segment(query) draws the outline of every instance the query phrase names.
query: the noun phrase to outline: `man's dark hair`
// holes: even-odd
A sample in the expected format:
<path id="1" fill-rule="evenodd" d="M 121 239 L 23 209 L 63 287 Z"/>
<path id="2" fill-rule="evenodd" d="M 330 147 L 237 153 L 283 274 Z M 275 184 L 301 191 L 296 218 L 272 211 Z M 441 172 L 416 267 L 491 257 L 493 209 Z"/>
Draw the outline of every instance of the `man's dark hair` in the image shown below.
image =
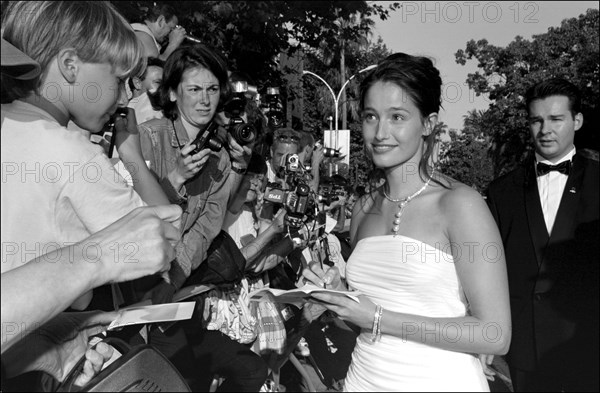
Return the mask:
<path id="1" fill-rule="evenodd" d="M 581 94 L 579 89 L 572 83 L 562 78 L 553 78 L 537 83 L 528 89 L 525 95 L 526 108 L 529 113 L 531 103 L 536 100 L 543 99 L 552 96 L 566 96 L 569 100 L 569 108 L 573 117 L 581 112 Z"/>
<path id="2" fill-rule="evenodd" d="M 300 148 L 300 133 L 292 128 L 280 128 L 275 130 L 273 134 L 273 146 L 279 143 L 292 143 L 298 145 Z"/>
<path id="3" fill-rule="evenodd" d="M 172 6 L 165 4 L 160 4 L 162 5 L 157 5 L 148 9 L 145 19 L 150 22 L 155 22 L 162 15 L 167 23 L 171 21 L 176 15 L 175 10 Z"/>
<path id="4" fill-rule="evenodd" d="M 359 198 L 366 194 L 366 190 L 364 186 L 360 185 L 355 187 L 354 191 L 357 195 Z"/>

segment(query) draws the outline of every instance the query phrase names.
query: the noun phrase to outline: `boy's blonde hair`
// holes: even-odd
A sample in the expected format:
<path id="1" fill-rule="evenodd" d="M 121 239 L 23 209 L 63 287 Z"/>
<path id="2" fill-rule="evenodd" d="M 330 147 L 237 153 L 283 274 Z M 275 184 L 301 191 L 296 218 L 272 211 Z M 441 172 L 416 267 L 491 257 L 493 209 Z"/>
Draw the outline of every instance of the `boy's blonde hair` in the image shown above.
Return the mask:
<path id="1" fill-rule="evenodd" d="M 30 91 L 39 89 L 43 79 L 53 58 L 64 48 L 73 48 L 81 60 L 87 63 L 107 63 L 123 71 L 122 77 L 134 75 L 145 67 L 145 61 L 143 47 L 128 23 L 109 2 L 43 1 L 21 1 L 10 3 L 4 13 L 2 24 L 2 37 L 40 64 L 42 71 L 40 77 L 26 83 L 22 81 L 15 82 L 3 77 L 1 82 L 10 84 L 9 92 L 15 99 L 26 96 Z"/>

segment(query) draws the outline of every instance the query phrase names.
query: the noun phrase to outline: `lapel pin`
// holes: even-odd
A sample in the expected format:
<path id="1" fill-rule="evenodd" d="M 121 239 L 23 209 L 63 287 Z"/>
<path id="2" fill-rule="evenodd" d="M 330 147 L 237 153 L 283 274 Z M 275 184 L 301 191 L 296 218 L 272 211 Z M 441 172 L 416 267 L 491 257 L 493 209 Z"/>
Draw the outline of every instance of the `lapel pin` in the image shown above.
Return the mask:
<path id="1" fill-rule="evenodd" d="M 575 187 L 573 187 L 568 191 L 571 193 L 575 194 L 576 192 L 576 191 Z"/>

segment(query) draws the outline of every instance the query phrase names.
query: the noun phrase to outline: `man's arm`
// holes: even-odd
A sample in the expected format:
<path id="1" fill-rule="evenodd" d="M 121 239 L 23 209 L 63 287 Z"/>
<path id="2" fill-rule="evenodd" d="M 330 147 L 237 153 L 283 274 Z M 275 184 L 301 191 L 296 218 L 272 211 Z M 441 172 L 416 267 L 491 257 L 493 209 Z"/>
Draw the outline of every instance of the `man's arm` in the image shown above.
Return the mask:
<path id="1" fill-rule="evenodd" d="M 163 53 L 157 56 L 160 60 L 166 61 L 173 51 L 175 51 L 181 44 L 185 38 L 186 33 L 184 27 L 178 26 L 172 30 L 169 35 L 169 42 Z"/>

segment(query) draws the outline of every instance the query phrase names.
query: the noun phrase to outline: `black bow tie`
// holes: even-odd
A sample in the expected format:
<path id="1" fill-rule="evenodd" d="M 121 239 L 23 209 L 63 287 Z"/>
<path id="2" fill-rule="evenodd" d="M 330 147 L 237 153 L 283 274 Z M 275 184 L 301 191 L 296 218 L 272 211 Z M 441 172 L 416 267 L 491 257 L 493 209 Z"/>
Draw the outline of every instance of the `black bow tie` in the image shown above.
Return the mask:
<path id="1" fill-rule="evenodd" d="M 568 176 L 570 171 L 571 165 L 571 161 L 565 161 L 555 165 L 550 165 L 542 163 L 537 163 L 537 175 L 542 176 L 552 171 L 557 171 Z"/>

